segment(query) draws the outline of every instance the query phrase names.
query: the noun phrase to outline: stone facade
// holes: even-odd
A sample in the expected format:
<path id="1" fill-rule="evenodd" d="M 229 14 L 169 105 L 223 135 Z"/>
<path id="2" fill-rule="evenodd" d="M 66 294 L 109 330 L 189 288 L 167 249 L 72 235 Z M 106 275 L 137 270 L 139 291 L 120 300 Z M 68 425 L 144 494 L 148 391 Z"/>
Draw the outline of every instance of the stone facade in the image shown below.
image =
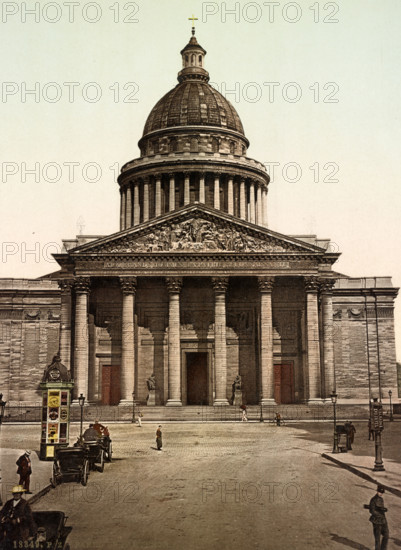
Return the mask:
<path id="1" fill-rule="evenodd" d="M 313 403 L 330 399 L 330 394 L 335 388 L 342 403 L 367 403 L 371 395 L 380 393 L 384 398 L 392 388 L 394 402 L 398 401 L 393 308 L 398 289 L 393 288 L 389 278 L 352 279 L 334 272 L 333 267 L 339 256 L 327 239 L 320 240 L 313 236 L 288 236 L 271 231 L 266 221 L 269 178 L 264 165 L 246 156 L 249 144 L 235 108 L 208 84 L 209 76 L 204 67 L 205 52 L 193 36 L 182 51 L 183 69 L 178 73 L 179 84 L 156 104 L 149 116 L 139 146 L 141 156 L 125 164 L 118 179 L 121 199 L 119 232 L 108 236 L 81 236 L 64 242 L 63 253 L 55 255 L 61 271 L 38 280 L 0 280 L 0 389 L 8 403 L 38 401 L 40 376 L 58 349 L 75 382 L 74 395 L 84 394 L 89 402 L 110 405 L 131 403 L 133 398 L 146 405 L 149 392 L 146 381 L 154 374 L 156 406 L 232 405 L 234 379 L 241 376 L 243 401 L 248 404 Z"/>

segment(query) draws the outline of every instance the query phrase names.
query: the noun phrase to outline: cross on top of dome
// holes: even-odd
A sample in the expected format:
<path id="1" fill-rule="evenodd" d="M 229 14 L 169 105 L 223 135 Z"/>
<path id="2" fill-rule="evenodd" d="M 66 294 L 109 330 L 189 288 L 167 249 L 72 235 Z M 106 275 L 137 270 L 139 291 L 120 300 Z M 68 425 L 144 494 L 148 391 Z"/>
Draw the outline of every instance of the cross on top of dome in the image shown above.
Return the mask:
<path id="1" fill-rule="evenodd" d="M 196 20 L 197 22 L 198 18 L 194 17 L 193 13 L 192 16 L 193 17 L 188 18 L 188 20 L 192 20 L 192 34 L 194 37 L 195 33 L 195 26 L 194 21 Z"/>

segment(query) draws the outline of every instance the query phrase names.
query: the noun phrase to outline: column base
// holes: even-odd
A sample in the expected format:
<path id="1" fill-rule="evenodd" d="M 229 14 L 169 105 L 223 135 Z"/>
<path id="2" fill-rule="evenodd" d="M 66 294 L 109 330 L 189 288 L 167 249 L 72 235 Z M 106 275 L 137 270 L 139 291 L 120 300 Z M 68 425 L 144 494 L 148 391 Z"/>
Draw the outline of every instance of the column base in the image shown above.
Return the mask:
<path id="1" fill-rule="evenodd" d="M 168 399 L 168 400 L 165 405 L 166 406 L 182 406 L 182 402 L 179 400 L 172 399 Z"/>
<path id="2" fill-rule="evenodd" d="M 307 405 L 320 404 L 324 404 L 325 400 L 321 398 L 311 398 L 313 399 L 309 399 L 306 401 Z"/>
<path id="3" fill-rule="evenodd" d="M 130 399 L 120 399 L 118 405 L 131 405 L 129 406 L 133 407 L 133 400 L 132 398 Z"/>
<path id="4" fill-rule="evenodd" d="M 229 404 L 228 400 L 226 399 L 216 399 L 213 404 L 213 406 L 228 406 Z"/>
<path id="5" fill-rule="evenodd" d="M 260 400 L 260 405 L 264 406 L 265 405 L 272 405 L 276 406 L 277 404 L 274 398 L 264 398 Z"/>

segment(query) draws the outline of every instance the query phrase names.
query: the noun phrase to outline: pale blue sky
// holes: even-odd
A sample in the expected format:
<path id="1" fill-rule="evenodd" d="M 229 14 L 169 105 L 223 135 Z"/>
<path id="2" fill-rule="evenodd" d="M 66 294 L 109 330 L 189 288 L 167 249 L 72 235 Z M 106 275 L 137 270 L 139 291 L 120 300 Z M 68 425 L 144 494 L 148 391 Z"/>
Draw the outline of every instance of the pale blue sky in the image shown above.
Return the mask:
<path id="1" fill-rule="evenodd" d="M 270 23 L 267 2 L 238 2 L 237 16 L 223 12 L 234 8 L 235 2 L 188 2 L 147 0 L 136 2 L 98 2 L 101 12 L 87 2 L 80 2 L 70 23 L 68 8 L 62 5 L 57 12 L 53 2 L 41 2 L 36 23 L 33 15 L 24 15 L 20 3 L 4 2 L 0 38 L 2 57 L 2 87 L 0 148 L 3 172 L 0 187 L 0 224 L 3 246 L 0 273 L 2 277 L 34 277 L 55 270 L 57 265 L 46 260 L 62 238 L 71 238 L 78 232 L 77 221 L 81 216 L 85 221 L 84 233 L 107 234 L 118 230 L 119 196 L 113 167 L 138 156 L 137 145 L 148 113 L 159 98 L 176 85 L 176 75 L 181 67 L 180 51 L 189 40 L 191 23 L 187 19 L 193 12 L 199 19 L 196 26 L 198 42 L 207 50 L 206 67 L 219 90 L 233 90 L 227 96 L 238 111 L 251 144 L 248 155 L 260 161 L 280 163 L 269 191 L 270 229 L 289 234 L 315 233 L 322 238 L 331 237 L 343 254 L 335 269 L 353 276 L 392 275 L 394 286 L 401 284 L 401 263 L 397 238 L 400 234 L 399 151 L 400 147 L 401 7 L 399 0 L 320 2 L 279 3 Z M 303 171 L 298 182 L 285 181 L 283 166 L 296 162 Z M 22 178 L 24 167 L 31 168 L 39 162 L 39 183 L 32 174 Z M 40 95 L 38 103 L 32 95 L 24 96 L 24 88 L 33 89 L 36 81 Z M 332 167 L 338 164 L 337 182 L 324 182 Z M 270 103 L 267 82 L 278 82 L 273 99 Z M 67 82 L 76 82 L 73 102 L 69 100 Z M 101 167 L 101 179 L 91 183 L 95 175 L 91 162 Z M 78 163 L 71 183 L 67 163 Z M 57 176 L 54 166 L 47 163 L 60 165 L 60 181 L 45 181 Z M 24 248 L 35 249 L 40 257 L 24 256 Z M 401 334 L 401 316 L 397 305 L 397 337 Z M 303 94 L 299 101 L 290 102 L 297 92 Z M 62 93 L 59 101 L 51 102 L 55 93 Z M 129 15 L 138 22 L 122 22 Z M 322 101 L 330 93 L 335 102 Z M 88 101 L 101 92 L 100 101 Z M 130 94 L 135 103 L 122 101 Z M 313 179 L 319 166 L 319 182 Z M 286 175 L 293 177 L 296 173 L 290 168 Z M 323 22 L 324 18 L 339 22 Z"/>

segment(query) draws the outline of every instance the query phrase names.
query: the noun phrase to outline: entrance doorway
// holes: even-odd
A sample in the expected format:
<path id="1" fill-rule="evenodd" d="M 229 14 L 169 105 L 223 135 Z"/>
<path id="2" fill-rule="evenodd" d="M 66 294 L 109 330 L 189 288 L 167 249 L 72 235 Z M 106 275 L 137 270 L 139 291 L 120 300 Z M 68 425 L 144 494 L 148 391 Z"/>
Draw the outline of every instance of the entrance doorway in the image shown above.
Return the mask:
<path id="1" fill-rule="evenodd" d="M 293 363 L 288 363 L 286 364 L 274 365 L 274 396 L 276 403 L 281 404 L 287 404 L 294 403 L 294 386 Z"/>
<path id="2" fill-rule="evenodd" d="M 120 400 L 120 369 L 119 365 L 103 365 L 102 370 L 102 405 L 117 405 Z"/>
<path id="3" fill-rule="evenodd" d="M 208 405 L 208 390 L 207 367 L 207 362 L 208 354 L 205 352 L 199 352 L 195 353 L 186 353 L 187 377 L 187 405 Z"/>

